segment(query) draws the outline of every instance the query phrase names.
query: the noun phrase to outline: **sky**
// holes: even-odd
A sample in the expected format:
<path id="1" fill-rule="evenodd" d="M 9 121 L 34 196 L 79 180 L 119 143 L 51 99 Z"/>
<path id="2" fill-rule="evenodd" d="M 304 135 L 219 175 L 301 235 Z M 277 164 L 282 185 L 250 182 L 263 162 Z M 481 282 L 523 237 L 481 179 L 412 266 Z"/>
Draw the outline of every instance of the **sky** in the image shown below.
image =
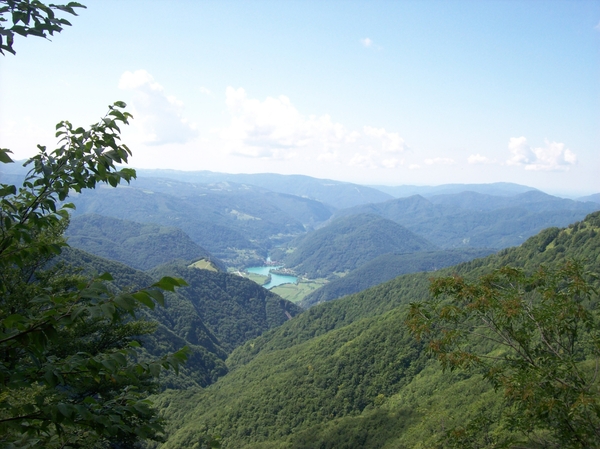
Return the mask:
<path id="1" fill-rule="evenodd" d="M 572 197 L 600 192 L 600 1 L 415 1 L 304 1 L 79 0 L 87 6 L 62 33 L 47 40 L 32 37 L 15 39 L 16 55 L 0 56 L 0 147 L 11 149 L 18 160 L 34 155 L 37 143 L 55 148 L 54 125 L 63 119 L 84 127 L 100 119 L 115 100 L 125 101 L 134 118 L 121 137 L 133 152 L 132 167 L 229 172 L 298 174 L 370 185 L 437 185 L 449 183 L 515 182 L 552 193 Z"/>

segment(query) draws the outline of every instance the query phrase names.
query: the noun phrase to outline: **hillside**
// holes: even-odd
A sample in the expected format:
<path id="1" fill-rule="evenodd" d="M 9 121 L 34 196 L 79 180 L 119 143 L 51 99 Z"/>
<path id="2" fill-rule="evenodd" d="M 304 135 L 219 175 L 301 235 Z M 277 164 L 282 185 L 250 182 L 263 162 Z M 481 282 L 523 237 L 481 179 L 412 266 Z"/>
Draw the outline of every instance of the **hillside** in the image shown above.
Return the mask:
<path id="1" fill-rule="evenodd" d="M 591 195 L 579 198 L 578 197 L 578 201 L 582 201 L 586 202 L 588 201 L 598 203 L 600 203 L 600 193 L 596 193 Z"/>
<path id="2" fill-rule="evenodd" d="M 302 307 L 307 308 L 319 303 L 328 301 L 358 292 L 387 281 L 403 274 L 425 271 L 429 272 L 471 260 L 480 257 L 485 257 L 495 251 L 484 249 L 455 249 L 449 250 L 403 254 L 390 253 L 379 256 L 350 272 L 342 278 L 335 279 L 305 297 L 300 303 Z"/>
<path id="3" fill-rule="evenodd" d="M 87 214 L 73 217 L 65 234 L 70 245 L 101 257 L 117 261 L 134 268 L 141 270 L 146 270 L 173 260 L 181 260 L 191 262 L 202 259 L 208 259 L 221 270 L 225 270 L 223 264 L 194 242 L 181 229 L 153 224 L 144 224 L 93 214 Z"/>
<path id="4" fill-rule="evenodd" d="M 392 252 L 403 253 L 412 253 L 420 251 L 430 251 L 436 249 L 434 245 L 394 222 L 374 215 L 361 214 L 344 217 L 334 221 L 324 227 L 290 242 L 285 255 L 279 252 L 273 252 L 272 259 L 279 260 L 278 254 L 284 256 L 282 260 L 286 267 L 294 270 L 298 273 L 311 278 L 318 278 L 330 276 L 335 272 L 351 271 L 380 255 Z"/>
<path id="5" fill-rule="evenodd" d="M 418 195 L 392 200 L 383 203 L 364 205 L 337 211 L 333 217 L 347 216 L 362 213 L 375 214 L 394 221 L 443 248 L 475 247 L 500 249 L 521 244 L 528 238 L 545 228 L 555 226 L 564 226 L 581 219 L 591 212 L 600 209 L 597 203 L 581 202 L 554 197 L 538 191 L 532 191 L 516 195 L 509 198 L 487 196 L 470 192 L 436 197 L 432 200 Z"/>
<path id="6" fill-rule="evenodd" d="M 156 268 L 149 273 L 156 278 L 167 276 L 184 278 L 189 286 L 178 290 L 178 294 L 187 300 L 193 307 L 196 315 L 201 318 L 204 324 L 217 338 L 221 346 L 229 352 L 246 341 L 256 337 L 268 330 L 279 326 L 301 312 L 301 308 L 243 277 L 229 273 L 190 268 L 180 264 L 170 263 Z"/>
<path id="7" fill-rule="evenodd" d="M 258 286 L 253 282 L 232 274 L 191 268 L 173 263 L 157 267 L 150 272 L 145 273 L 122 264 L 99 257 L 74 248 L 66 248 L 56 261 L 64 263 L 76 269 L 83 268 L 87 274 L 112 273 L 114 287 L 121 289 L 137 289 L 149 286 L 162 276 L 170 275 L 184 278 L 189 286 L 178 289 L 176 293 L 166 293 L 165 307 L 157 307 L 153 310 L 141 309 L 143 316 L 159 323 L 157 333 L 144 337 L 144 350 L 155 356 L 161 356 L 187 345 L 191 348 L 191 354 L 179 377 L 169 373 L 162 386 L 173 388 L 183 388 L 208 385 L 227 372 L 224 360 L 233 349 L 248 340 L 278 326 L 301 311 L 299 307 Z"/>
<path id="8" fill-rule="evenodd" d="M 285 175 L 270 173 L 248 174 L 233 174 L 204 171 L 148 170 L 137 170 L 140 180 L 147 177 L 172 179 L 194 183 L 207 184 L 227 182 L 250 185 L 264 188 L 274 192 L 282 193 L 310 199 L 338 208 L 345 208 L 368 203 L 385 201 L 393 197 L 377 189 L 361 185 L 325 179 L 320 179 L 302 175 Z"/>
<path id="9" fill-rule="evenodd" d="M 149 223 L 178 228 L 185 232 L 193 241 L 230 265 L 243 265 L 248 258 L 266 259 L 269 248 L 286 241 L 305 232 L 305 225 L 274 204 L 276 202 L 268 194 L 237 186 L 233 187 L 229 185 L 198 186 L 182 183 L 186 189 L 194 190 L 195 195 L 183 196 L 178 184 L 172 189 L 180 193 L 164 193 L 159 190 L 171 190 L 166 182 L 155 182 L 152 189 L 135 187 L 135 182 L 129 187 L 124 186 L 115 189 L 102 187 L 73 196 L 73 201 L 77 208 L 74 214 L 79 215 L 91 213 L 143 223 Z M 288 203 L 284 208 L 293 209 Z"/>
<path id="10" fill-rule="evenodd" d="M 167 418 L 172 418 L 168 438 L 163 448 L 188 447 L 206 435 L 221 435 L 223 448 L 306 448 L 317 447 L 422 448 L 435 447 L 446 437 L 445 429 L 464 424 L 484 414 L 498 417 L 500 396 L 478 376 L 459 372 L 443 373 L 439 366 L 407 332 L 404 320 L 407 303 L 428 298 L 429 274 L 418 273 L 405 275 L 357 294 L 316 306 L 281 326 L 238 348 L 226 361 L 231 372 L 214 385 L 201 391 L 163 394 L 158 399 Z M 490 256 L 441 270 L 439 276 L 455 273 L 471 278 L 508 264 L 531 270 L 543 263 L 554 265 L 570 257 L 585 258 L 588 268 L 597 273 L 600 269 L 600 212 L 566 229 L 549 228 L 519 246 Z M 495 427 L 493 423 L 475 426 L 474 447 L 483 447 L 485 437 L 511 435 L 508 430 Z"/>

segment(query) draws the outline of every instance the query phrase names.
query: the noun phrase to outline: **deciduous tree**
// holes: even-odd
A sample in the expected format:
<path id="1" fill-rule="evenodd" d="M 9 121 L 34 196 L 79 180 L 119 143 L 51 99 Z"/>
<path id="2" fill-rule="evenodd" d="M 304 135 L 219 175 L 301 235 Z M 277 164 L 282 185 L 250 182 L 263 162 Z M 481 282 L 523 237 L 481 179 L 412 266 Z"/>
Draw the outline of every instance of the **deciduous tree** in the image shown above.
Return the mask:
<path id="1" fill-rule="evenodd" d="M 431 286 L 433 300 L 412 304 L 407 322 L 414 335 L 427 341 L 429 349 L 447 369 L 463 368 L 482 373 L 503 395 L 506 405 L 506 418 L 510 427 L 520 431 L 545 447 L 578 448 L 600 447 L 600 383 L 598 377 L 600 357 L 600 323 L 598 313 L 598 297 L 590 282 L 594 275 L 585 272 L 581 263 L 571 260 L 559 269 L 541 268 L 530 276 L 521 270 L 505 267 L 472 282 L 460 277 L 447 277 L 433 280 Z"/>

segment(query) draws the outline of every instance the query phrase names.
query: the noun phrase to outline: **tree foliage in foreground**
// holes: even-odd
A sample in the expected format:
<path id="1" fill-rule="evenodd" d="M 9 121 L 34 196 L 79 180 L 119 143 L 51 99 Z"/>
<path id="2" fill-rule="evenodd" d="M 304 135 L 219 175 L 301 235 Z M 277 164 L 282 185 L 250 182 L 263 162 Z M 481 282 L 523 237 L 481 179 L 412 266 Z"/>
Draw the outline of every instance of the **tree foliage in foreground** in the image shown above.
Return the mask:
<path id="1" fill-rule="evenodd" d="M 600 324 L 597 294 L 590 284 L 592 274 L 585 272 L 581 263 L 570 260 L 558 269 L 540 268 L 532 275 L 527 275 L 521 270 L 504 266 L 472 283 L 458 276 L 435 279 L 430 287 L 435 300 L 412 304 L 407 323 L 416 337 L 427 340 L 430 351 L 436 355 L 445 369 L 463 368 L 478 371 L 497 389 L 504 392 L 507 425 L 526 434 L 530 442 L 546 447 L 577 448 L 600 447 L 600 382 L 598 378 L 598 368 L 600 361 Z M 465 447 L 470 437 L 468 425 L 449 432 L 449 436 L 460 447 Z"/>
<path id="2" fill-rule="evenodd" d="M 45 4 L 38 0 L 0 0 L 0 54 L 4 54 L 5 51 L 14 54 L 16 53 L 13 47 L 15 35 L 20 35 L 24 37 L 30 36 L 34 36 L 46 38 L 62 31 L 63 27 L 71 25 L 68 20 L 57 16 L 56 11 L 73 15 L 77 15 L 74 8 L 85 8 L 85 6 L 77 2 L 71 2 L 62 5 L 50 4 Z"/>
<path id="3" fill-rule="evenodd" d="M 131 151 L 119 140 L 120 125 L 128 123 L 130 115 L 123 111 L 125 103 L 119 102 L 110 107 L 107 115 L 88 129 L 74 127 L 67 121 L 56 125 L 60 146 L 52 152 L 39 145 L 40 153 L 27 162 L 32 167 L 22 186 L 0 184 L 0 443 L 4 447 L 107 447 L 118 443 L 122 447 L 130 447 L 138 439 L 156 437 L 161 430 L 160 420 L 146 398 L 162 368 L 176 368 L 185 358 L 185 350 L 152 362 L 134 363 L 138 336 L 154 331 L 154 324 L 136 320 L 136 309 L 141 305 L 153 308 L 156 303 L 163 304 L 164 300 L 161 290 L 173 290 L 185 282 L 174 278 L 164 278 L 147 289 L 129 292 L 116 291 L 107 283 L 112 277 L 106 274 L 90 279 L 63 273 L 59 265 L 49 268 L 47 263 L 66 245 L 62 237 L 71 204 L 63 204 L 70 191 L 78 192 L 105 183 L 115 186 L 134 177 L 136 172 L 128 168 L 119 169 L 115 164 L 126 163 Z M 9 150 L 0 149 L 0 162 L 10 164 Z"/>

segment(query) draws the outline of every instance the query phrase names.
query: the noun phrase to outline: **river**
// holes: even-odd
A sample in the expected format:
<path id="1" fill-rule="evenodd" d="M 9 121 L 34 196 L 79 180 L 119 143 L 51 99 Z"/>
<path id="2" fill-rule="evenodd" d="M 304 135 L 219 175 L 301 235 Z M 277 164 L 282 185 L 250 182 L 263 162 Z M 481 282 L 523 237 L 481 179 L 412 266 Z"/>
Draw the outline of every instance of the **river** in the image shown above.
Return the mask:
<path id="1" fill-rule="evenodd" d="M 258 267 L 250 267 L 245 270 L 249 272 L 266 276 L 270 274 L 271 278 L 270 282 L 262 286 L 267 289 L 270 289 L 279 285 L 292 283 L 293 284 L 297 283 L 297 276 L 275 274 L 270 272 L 271 270 L 275 270 L 282 267 L 270 266 L 262 266 Z"/>

